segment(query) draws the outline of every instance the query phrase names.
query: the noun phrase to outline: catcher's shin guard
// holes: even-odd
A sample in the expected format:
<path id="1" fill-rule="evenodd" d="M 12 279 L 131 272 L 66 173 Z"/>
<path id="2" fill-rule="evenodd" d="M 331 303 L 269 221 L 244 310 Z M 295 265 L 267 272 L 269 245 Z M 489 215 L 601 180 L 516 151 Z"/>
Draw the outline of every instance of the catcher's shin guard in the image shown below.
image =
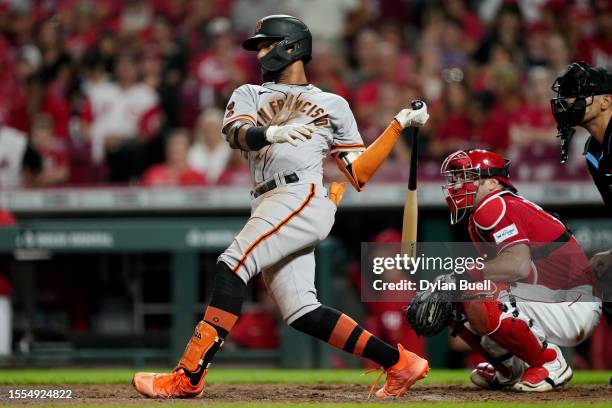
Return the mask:
<path id="1" fill-rule="evenodd" d="M 186 347 L 182 356 L 175 370 L 183 369 L 190 378 L 193 384 L 199 382 L 200 378 L 204 375 L 210 364 L 214 355 L 222 345 L 223 341 L 217 334 L 217 330 L 211 325 L 204 321 L 200 321 L 196 327 L 189 342 Z"/>
<path id="2" fill-rule="evenodd" d="M 506 353 L 500 356 L 493 356 L 482 344 L 482 337 L 469 331 L 464 325 L 458 331 L 457 335 L 469 345 L 476 352 L 493 366 L 495 370 L 499 372 L 506 377 L 510 376 L 510 369 L 502 363 L 507 359 L 512 357 L 512 353 Z"/>
<path id="3" fill-rule="evenodd" d="M 559 348 L 553 344 L 549 345 L 538 335 L 534 329 L 532 320 L 523 316 L 515 309 L 510 313 L 506 307 L 501 314 L 495 330 L 487 335 L 488 340 L 505 349 L 529 365 L 518 382 L 512 388 L 521 391 L 547 391 L 564 384 L 572 378 L 572 371 L 566 362 Z"/>

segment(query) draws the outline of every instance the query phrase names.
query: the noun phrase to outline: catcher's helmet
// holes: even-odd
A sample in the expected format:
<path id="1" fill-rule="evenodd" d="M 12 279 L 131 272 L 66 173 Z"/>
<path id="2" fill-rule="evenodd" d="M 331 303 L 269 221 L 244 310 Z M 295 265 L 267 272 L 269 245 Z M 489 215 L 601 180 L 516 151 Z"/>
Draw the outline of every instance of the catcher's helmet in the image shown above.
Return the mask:
<path id="1" fill-rule="evenodd" d="M 270 15 L 258 21 L 256 25 L 255 34 L 242 43 L 245 50 L 258 51 L 258 43 L 263 40 L 273 40 L 278 42 L 275 46 L 261 61 L 261 65 L 265 70 L 274 72 L 279 70 L 291 63 L 300 59 L 307 63 L 311 60 L 312 44 L 312 38 L 309 29 L 302 21 L 295 17 L 288 15 Z"/>
<path id="2" fill-rule="evenodd" d="M 561 139 L 561 162 L 564 163 L 568 157 L 569 144 L 575 131 L 574 127 L 578 125 L 583 121 L 586 109 L 593 101 L 592 97 L 588 102 L 587 98 L 597 95 L 612 93 L 612 75 L 604 69 L 593 67 L 583 62 L 576 62 L 569 65 L 564 73 L 556 79 L 552 86 L 555 96 L 551 101 L 553 115 L 558 125 L 558 135 Z"/>
<path id="3" fill-rule="evenodd" d="M 441 167 L 441 175 L 447 178 L 447 183 L 442 187 L 450 212 L 451 224 L 455 224 L 463 218 L 469 209 L 475 206 L 474 200 L 478 188 L 476 182 L 486 178 L 495 178 L 509 190 L 516 191 L 509 179 L 509 167 L 510 161 L 495 152 L 484 149 L 459 150 L 448 156 L 444 161 Z"/>

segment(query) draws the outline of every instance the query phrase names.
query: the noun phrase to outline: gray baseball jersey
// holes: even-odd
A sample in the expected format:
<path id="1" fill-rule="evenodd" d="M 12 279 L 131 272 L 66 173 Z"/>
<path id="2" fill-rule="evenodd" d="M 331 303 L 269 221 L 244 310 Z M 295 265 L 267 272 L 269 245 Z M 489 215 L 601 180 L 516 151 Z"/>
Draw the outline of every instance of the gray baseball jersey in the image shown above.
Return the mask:
<path id="1" fill-rule="evenodd" d="M 364 146 L 353 115 L 346 100 L 337 95 L 322 91 L 317 87 L 310 85 L 305 86 L 265 83 L 261 85 L 243 85 L 235 90 L 226 108 L 223 127 L 237 119 L 260 126 L 290 124 L 288 123 L 309 124 L 316 127 L 311 139 L 295 147 L 287 143 L 272 144 L 257 151 L 252 151 L 247 153 L 252 180 L 255 185 L 271 178 L 276 174 L 290 172 L 303 172 L 315 174 L 322 178 L 323 160 L 327 155 L 336 151 L 349 150 L 361 150 Z"/>
<path id="2" fill-rule="evenodd" d="M 251 203 L 251 216 L 245 226 L 218 260 L 227 264 L 245 283 L 258 274 L 262 272 L 270 294 L 277 304 L 285 320 L 290 324 L 298 318 L 320 306 L 316 296 L 314 246 L 326 237 L 334 224 L 336 205 L 326 197 L 326 191 L 322 184 L 323 160 L 328 154 L 338 151 L 363 150 L 364 146 L 353 115 L 347 102 L 339 96 L 325 92 L 311 85 L 303 86 L 266 83 L 262 85 L 243 85 L 235 90 L 227 106 L 223 126 L 238 120 L 260 126 L 295 123 L 313 125 L 316 129 L 309 140 L 299 141 L 297 147 L 284 143 L 271 144 L 258 151 L 246 152 L 254 187 L 272 180 L 277 181 L 277 187 L 253 199 Z M 284 176 L 295 172 L 300 180 L 295 183 L 283 183 Z"/>

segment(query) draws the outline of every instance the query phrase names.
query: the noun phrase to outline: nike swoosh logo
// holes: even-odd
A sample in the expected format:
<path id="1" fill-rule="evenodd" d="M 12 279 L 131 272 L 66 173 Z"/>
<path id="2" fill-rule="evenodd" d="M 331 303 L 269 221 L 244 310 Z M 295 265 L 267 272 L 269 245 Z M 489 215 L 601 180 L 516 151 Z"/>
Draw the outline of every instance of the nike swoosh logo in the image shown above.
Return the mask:
<path id="1" fill-rule="evenodd" d="M 260 91 L 259 90 L 258 95 L 261 95 L 267 93 L 273 93 L 269 91 Z"/>
<path id="2" fill-rule="evenodd" d="M 462 203 L 465 199 L 466 198 L 463 198 L 455 200 L 456 204 L 458 204 Z"/>

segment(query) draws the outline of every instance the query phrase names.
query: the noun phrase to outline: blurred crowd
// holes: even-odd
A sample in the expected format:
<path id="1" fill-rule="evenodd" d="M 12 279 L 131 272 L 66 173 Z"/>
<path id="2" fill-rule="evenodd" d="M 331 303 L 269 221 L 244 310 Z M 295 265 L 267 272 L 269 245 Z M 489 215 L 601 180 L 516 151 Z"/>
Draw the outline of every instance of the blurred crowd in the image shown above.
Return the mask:
<path id="1" fill-rule="evenodd" d="M 432 115 L 421 135 L 423 146 L 422 177 L 437 177 L 441 157 L 456 149 L 477 146 L 494 148 L 519 163 L 512 176 L 522 180 L 578 179 L 586 177 L 580 146 L 574 147 L 574 157 L 567 166 L 560 167 L 555 125 L 549 106 L 552 82 L 574 59 L 612 68 L 612 0 L 333 0 L 0 0 L 0 156 L 0 188 L 90 185 L 140 184 L 148 186 L 249 184 L 248 168 L 238 152 L 230 150 L 220 134 L 223 110 L 233 90 L 244 82 L 258 83 L 260 74 L 254 54 L 243 51 L 240 44 L 253 30 L 257 19 L 269 14 L 289 13 L 303 19 L 314 36 L 313 59 L 307 66 L 310 83 L 348 99 L 367 145 L 372 142 L 400 109 L 416 98 L 427 100 Z M 402 141 L 376 179 L 392 181 L 405 178 L 410 146 Z"/>

